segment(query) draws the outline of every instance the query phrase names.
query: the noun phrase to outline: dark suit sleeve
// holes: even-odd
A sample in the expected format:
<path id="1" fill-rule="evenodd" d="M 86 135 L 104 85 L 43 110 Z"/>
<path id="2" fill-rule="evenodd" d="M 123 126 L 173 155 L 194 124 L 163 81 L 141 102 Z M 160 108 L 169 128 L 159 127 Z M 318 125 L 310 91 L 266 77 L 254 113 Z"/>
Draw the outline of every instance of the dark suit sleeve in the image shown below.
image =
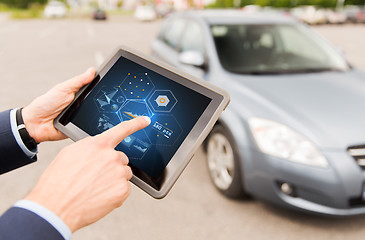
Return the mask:
<path id="1" fill-rule="evenodd" d="M 0 113 L 0 174 L 2 174 L 15 169 L 33 162 L 37 160 L 35 156 L 32 160 L 22 150 L 19 146 L 12 132 L 10 122 L 10 110 L 6 111 Z"/>
<path id="2" fill-rule="evenodd" d="M 0 239 L 5 240 L 64 240 L 61 234 L 46 221 L 42 218 L 36 214 L 32 212 L 25 209 L 16 207 L 12 207 L 0 217 Z"/>
<path id="3" fill-rule="evenodd" d="M 64 240 L 61 234 L 47 221 L 35 213 L 26 209 L 17 207 L 12 207 L 0 217 L 0 240 Z M 28 157 L 18 145 L 11 129 L 10 118 L 10 111 L 3 112 L 0 112 L 0 174 L 4 173 L 36 161 L 36 156 L 32 159 Z"/>

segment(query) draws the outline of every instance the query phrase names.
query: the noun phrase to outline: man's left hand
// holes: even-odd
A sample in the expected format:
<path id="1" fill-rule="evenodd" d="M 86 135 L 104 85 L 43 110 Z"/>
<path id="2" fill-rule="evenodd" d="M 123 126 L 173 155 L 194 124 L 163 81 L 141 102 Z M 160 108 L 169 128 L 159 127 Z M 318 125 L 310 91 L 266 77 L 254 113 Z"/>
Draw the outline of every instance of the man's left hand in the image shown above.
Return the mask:
<path id="1" fill-rule="evenodd" d="M 46 141 L 53 141 L 65 139 L 67 137 L 56 129 L 53 124 L 54 119 L 71 103 L 79 89 L 92 81 L 95 75 L 95 68 L 89 68 L 86 72 L 71 79 L 57 85 L 50 90 L 45 94 L 37 98 L 22 110 L 22 114 L 25 126 L 31 137 L 38 143 Z"/>

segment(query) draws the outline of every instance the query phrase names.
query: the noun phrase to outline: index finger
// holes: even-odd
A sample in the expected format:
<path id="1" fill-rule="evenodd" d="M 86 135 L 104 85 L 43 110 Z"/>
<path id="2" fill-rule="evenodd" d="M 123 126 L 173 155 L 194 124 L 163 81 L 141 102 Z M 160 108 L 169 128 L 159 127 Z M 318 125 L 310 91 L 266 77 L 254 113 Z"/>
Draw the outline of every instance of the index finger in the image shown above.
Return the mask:
<path id="1" fill-rule="evenodd" d="M 110 143 L 111 146 L 115 147 L 121 142 L 128 136 L 139 130 L 140 130 L 148 126 L 151 122 L 150 118 L 146 116 L 141 116 L 143 117 L 137 117 L 131 120 L 125 121 L 106 131 L 100 134 L 98 137 L 101 138 Z"/>

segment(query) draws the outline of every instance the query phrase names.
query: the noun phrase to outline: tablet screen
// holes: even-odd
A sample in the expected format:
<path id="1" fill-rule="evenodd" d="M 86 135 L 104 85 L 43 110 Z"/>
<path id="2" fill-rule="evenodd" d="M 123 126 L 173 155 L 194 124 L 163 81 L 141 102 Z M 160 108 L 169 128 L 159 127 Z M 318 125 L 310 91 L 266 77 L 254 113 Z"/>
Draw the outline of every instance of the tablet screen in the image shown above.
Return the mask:
<path id="1" fill-rule="evenodd" d="M 132 119 L 138 116 L 150 116 L 151 124 L 146 128 L 126 137 L 115 149 L 122 151 L 129 157 L 130 165 L 135 173 L 147 175 L 154 180 L 158 180 L 163 175 L 164 169 L 203 113 L 211 101 L 209 97 L 184 86 L 124 57 L 120 57 L 103 78 L 97 84 L 70 116 L 68 120 L 91 136 L 98 134 L 114 126 L 123 121 Z"/>

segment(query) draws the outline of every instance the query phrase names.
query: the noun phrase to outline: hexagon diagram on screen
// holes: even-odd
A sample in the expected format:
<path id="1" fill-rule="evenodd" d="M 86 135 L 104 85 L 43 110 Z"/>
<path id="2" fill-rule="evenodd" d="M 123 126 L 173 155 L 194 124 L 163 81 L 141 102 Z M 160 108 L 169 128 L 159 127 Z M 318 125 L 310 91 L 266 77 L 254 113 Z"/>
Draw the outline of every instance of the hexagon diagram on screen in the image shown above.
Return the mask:
<path id="1" fill-rule="evenodd" d="M 177 100 L 174 95 L 170 90 L 155 90 L 151 96 L 149 97 L 148 102 L 149 104 L 155 112 L 170 112 L 176 104 L 177 102 Z"/>
<path id="2" fill-rule="evenodd" d="M 158 107 L 167 107 L 167 105 L 168 105 L 170 101 L 168 97 L 165 95 L 158 95 L 158 96 L 155 100 L 156 103 Z"/>
<path id="3" fill-rule="evenodd" d="M 180 125 L 173 115 L 163 115 L 155 114 L 151 119 L 151 128 L 146 129 L 146 130 L 151 141 L 157 145 L 163 145 L 170 146 L 174 144 L 177 139 L 178 139 L 182 132 L 182 129 Z"/>
<path id="4" fill-rule="evenodd" d="M 152 116 L 152 112 L 151 111 L 145 102 L 146 101 L 140 100 L 142 101 L 136 101 L 128 100 L 125 105 L 124 104 L 120 110 L 120 113 L 123 119 L 125 120 L 129 120 L 135 118 L 139 116 L 147 116 L 151 117 Z"/>
<path id="5" fill-rule="evenodd" d="M 128 74 L 123 81 L 119 87 L 123 92 L 127 99 L 134 100 L 136 100 L 145 99 L 150 93 L 154 88 L 154 85 L 147 73 L 135 73 L 137 74 L 128 73 Z"/>
<path id="6" fill-rule="evenodd" d="M 127 137 L 118 145 L 116 149 L 121 151 L 124 152 L 129 152 L 128 157 L 131 159 L 141 159 L 145 154 L 147 152 L 151 145 L 151 143 L 146 134 L 143 130 L 140 130 Z"/>
<path id="7" fill-rule="evenodd" d="M 113 88 L 108 88 L 104 86 L 103 86 L 96 95 L 94 99 L 95 102 L 100 112 L 111 113 L 117 112 L 124 103 L 125 102 L 125 98 L 122 92 L 117 87 Z"/>

